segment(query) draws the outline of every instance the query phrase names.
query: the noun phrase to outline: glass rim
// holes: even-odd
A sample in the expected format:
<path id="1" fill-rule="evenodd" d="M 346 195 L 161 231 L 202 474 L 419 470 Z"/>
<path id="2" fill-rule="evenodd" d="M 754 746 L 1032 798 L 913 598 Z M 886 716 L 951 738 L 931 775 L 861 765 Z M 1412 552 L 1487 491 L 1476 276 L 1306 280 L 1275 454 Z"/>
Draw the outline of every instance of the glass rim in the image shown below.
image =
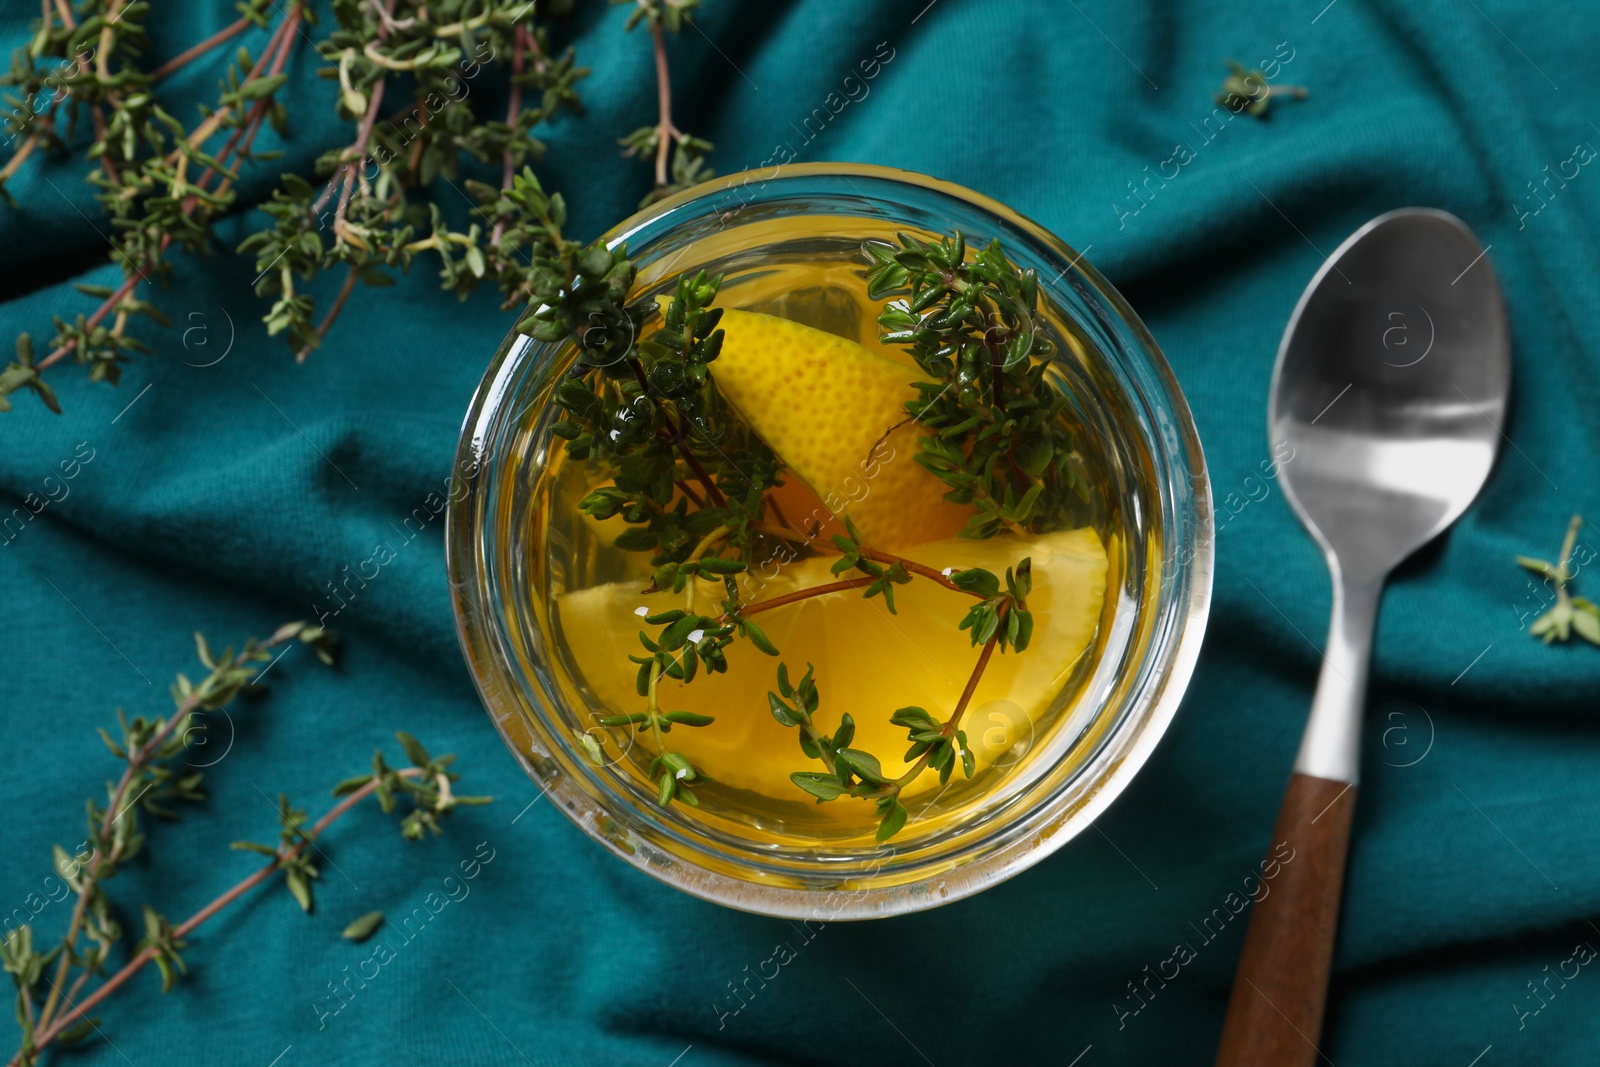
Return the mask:
<path id="1" fill-rule="evenodd" d="M 457 632 L 475 687 L 503 739 L 533 780 L 587 835 L 627 862 L 679 890 L 739 910 L 782 918 L 835 920 L 882 917 L 922 910 L 970 896 L 1043 860 L 1094 822 L 1142 768 L 1171 723 L 1194 670 L 1210 607 L 1214 532 L 1210 488 L 1203 452 L 1188 405 L 1154 338 L 1119 293 L 1077 252 L 1044 227 L 997 201 L 953 183 L 905 170 L 862 164 L 808 163 L 735 173 L 705 182 L 647 207 L 610 229 L 602 239 L 609 248 L 647 234 L 662 241 L 676 230 L 661 223 L 687 208 L 700 211 L 686 222 L 722 213 L 706 210 L 727 200 L 730 190 L 756 188 L 755 196 L 730 208 L 733 217 L 746 205 L 781 197 L 786 182 L 854 179 L 909 186 L 948 197 L 1025 235 L 1063 265 L 1061 275 L 1039 289 L 1066 313 L 1059 282 L 1069 273 L 1082 280 L 1126 332 L 1140 364 L 1132 368 L 1156 388 L 1131 397 L 1158 410 L 1163 431 L 1146 445 L 1182 478 L 1157 479 L 1155 487 L 1163 511 L 1159 596 L 1174 592 L 1143 656 L 1159 655 L 1161 662 L 1120 701 L 1139 712 L 1114 723 L 1098 749 L 1043 801 L 1020 813 L 1029 831 L 952 865 L 934 854 L 920 879 L 831 889 L 793 887 L 744 878 L 693 862 L 649 837 L 647 849 L 602 827 L 617 806 L 635 808 L 627 794 L 611 788 L 606 806 L 581 777 L 547 765 L 577 759 L 572 746 L 513 682 L 485 572 L 482 502 L 493 467 L 483 455 L 500 430 L 513 383 L 542 345 L 514 334 L 501 345 L 473 396 L 458 445 L 446 532 L 446 556 Z M 1086 795 L 1072 796 L 1071 787 L 1088 779 L 1093 787 Z M 893 204 L 855 189 L 864 203 Z M 1181 494 L 1183 514 L 1165 514 Z M 516 718 L 519 711 L 538 725 L 530 729 Z M 737 865 L 738 857 L 721 856 L 722 863 Z"/>

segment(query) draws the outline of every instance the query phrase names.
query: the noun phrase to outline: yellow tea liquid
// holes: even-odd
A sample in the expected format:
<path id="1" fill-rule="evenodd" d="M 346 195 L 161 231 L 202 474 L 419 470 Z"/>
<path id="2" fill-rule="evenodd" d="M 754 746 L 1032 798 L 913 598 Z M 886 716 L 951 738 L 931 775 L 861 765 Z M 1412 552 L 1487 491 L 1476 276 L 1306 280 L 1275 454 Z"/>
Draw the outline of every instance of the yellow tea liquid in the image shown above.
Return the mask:
<path id="1" fill-rule="evenodd" d="M 1000 577 L 1026 557 L 1032 560 L 1034 636 L 1026 651 L 995 653 L 982 674 L 961 721 L 976 767 L 969 781 L 958 767 L 945 786 L 929 768 L 901 793 L 912 820 L 958 816 L 996 784 L 1017 771 L 1070 712 L 1097 659 L 1111 609 L 1107 595 L 1123 574 L 1116 508 L 1105 491 L 1095 435 L 1079 427 L 1079 450 L 1089 490 L 1062 529 L 973 540 L 955 536 L 973 510 L 943 501 L 945 486 L 915 463 L 921 429 L 899 408 L 841 415 L 829 398 L 802 384 L 785 394 L 784 407 L 747 420 L 764 439 L 823 458 L 808 463 L 813 472 L 826 468 L 831 436 L 854 434 L 869 443 L 853 463 L 835 462 L 824 484 L 811 485 L 787 468 L 772 511 L 806 538 L 759 539 L 747 572 L 736 577 L 741 603 L 753 605 L 833 582 L 841 513 L 856 519 L 867 542 L 879 544 L 872 526 L 893 531 L 892 552 L 942 572 L 982 566 Z M 778 841 L 870 839 L 876 823 L 873 803 L 847 796 L 821 804 L 791 783 L 790 772 L 826 769 L 801 751 L 796 730 L 776 722 L 767 699 L 780 660 L 795 680 L 811 666 L 822 698 L 816 725 L 830 735 L 848 711 L 857 726 L 852 747 L 876 754 L 891 778 L 908 769 L 906 729 L 888 722 L 898 707 L 921 706 L 938 722 L 950 718 L 981 652 L 958 625 L 974 600 L 923 577 L 893 588 L 896 611 L 852 588 L 749 614 L 781 652 L 775 659 L 741 638 L 727 649 L 728 672 L 659 682 L 659 708 L 714 716 L 711 726 L 673 728 L 667 746 L 686 755 L 702 777 L 692 783 L 700 807 L 680 809 L 689 817 Z M 541 626 L 564 691 L 583 720 L 572 725 L 600 742 L 610 771 L 635 778 L 642 796 L 654 793 L 649 767 L 657 749 L 649 730 L 601 726 L 600 719 L 644 710 L 636 686 L 639 631 L 656 632 L 640 617 L 682 606 L 691 590 L 651 592 L 651 553 L 621 550 L 611 543 L 628 527 L 621 517 L 600 521 L 582 513 L 577 502 L 606 481 L 608 472 L 592 461 L 570 459 L 555 441 L 531 480 L 543 557 L 529 562 Z M 791 256 L 729 271 L 714 305 L 787 319 L 856 344 L 917 372 L 905 350 L 878 343 L 880 302 L 867 301 L 858 245 L 801 248 Z M 744 318 L 738 337 L 777 335 L 779 348 L 824 339 Z M 692 593 L 699 612 L 714 614 L 726 595 L 722 583 L 695 579 Z M 1066 333 L 1056 338 L 1060 362 L 1081 358 L 1084 340 Z M 728 314 L 725 360 L 737 332 Z M 724 395 L 737 402 L 731 371 Z M 828 355 L 819 371 L 839 373 Z"/>

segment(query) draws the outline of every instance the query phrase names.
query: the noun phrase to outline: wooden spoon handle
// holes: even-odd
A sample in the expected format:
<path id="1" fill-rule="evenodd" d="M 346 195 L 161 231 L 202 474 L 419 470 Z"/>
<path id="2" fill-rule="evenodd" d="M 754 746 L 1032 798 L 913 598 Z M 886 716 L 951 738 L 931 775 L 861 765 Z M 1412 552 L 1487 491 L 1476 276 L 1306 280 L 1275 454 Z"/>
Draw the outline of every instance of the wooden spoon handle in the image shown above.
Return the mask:
<path id="1" fill-rule="evenodd" d="M 1356 793 L 1355 785 L 1296 772 L 1290 779 L 1279 814 L 1267 864 L 1263 865 L 1262 895 L 1253 906 L 1216 1061 L 1217 1067 L 1307 1067 L 1318 1062 L 1320 1036 Z M 1277 864 L 1273 878 L 1266 875 Z"/>

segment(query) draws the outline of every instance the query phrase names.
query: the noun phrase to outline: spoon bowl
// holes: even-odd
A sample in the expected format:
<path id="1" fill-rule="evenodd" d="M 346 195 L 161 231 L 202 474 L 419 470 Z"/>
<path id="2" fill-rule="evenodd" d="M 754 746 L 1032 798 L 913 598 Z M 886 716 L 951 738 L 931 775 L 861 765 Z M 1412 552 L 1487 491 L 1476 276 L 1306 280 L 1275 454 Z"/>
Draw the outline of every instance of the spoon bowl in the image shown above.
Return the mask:
<path id="1" fill-rule="evenodd" d="M 1270 439 L 1294 449 L 1280 480 L 1298 517 L 1348 578 L 1378 577 L 1451 525 L 1477 494 L 1495 461 L 1510 383 L 1509 331 L 1498 282 L 1479 242 L 1460 220 L 1442 210 L 1407 208 L 1374 218 L 1343 243 L 1310 283 L 1288 324 L 1275 367 L 1268 417 Z"/>

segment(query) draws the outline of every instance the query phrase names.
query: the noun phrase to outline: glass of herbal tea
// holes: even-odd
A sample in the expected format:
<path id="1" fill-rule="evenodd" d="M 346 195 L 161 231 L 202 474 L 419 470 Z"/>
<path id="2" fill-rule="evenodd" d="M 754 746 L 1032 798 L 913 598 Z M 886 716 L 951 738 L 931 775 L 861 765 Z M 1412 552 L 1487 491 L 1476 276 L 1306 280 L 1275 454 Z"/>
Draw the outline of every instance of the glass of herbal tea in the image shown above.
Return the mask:
<path id="1" fill-rule="evenodd" d="M 1087 826 L 1138 772 L 1173 715 L 1197 656 L 1211 591 L 1212 517 L 1203 456 L 1186 404 L 1152 338 L 1118 294 L 1079 256 L 1041 227 L 979 194 L 919 175 L 873 167 L 816 163 L 719 178 L 651 207 L 610 232 L 565 290 L 550 289 L 498 351 L 471 406 L 461 439 L 446 547 L 465 656 L 493 721 L 530 774 L 577 825 L 620 857 L 676 887 L 732 907 L 786 917 L 862 918 L 914 911 L 969 895 L 1038 861 Z"/>

